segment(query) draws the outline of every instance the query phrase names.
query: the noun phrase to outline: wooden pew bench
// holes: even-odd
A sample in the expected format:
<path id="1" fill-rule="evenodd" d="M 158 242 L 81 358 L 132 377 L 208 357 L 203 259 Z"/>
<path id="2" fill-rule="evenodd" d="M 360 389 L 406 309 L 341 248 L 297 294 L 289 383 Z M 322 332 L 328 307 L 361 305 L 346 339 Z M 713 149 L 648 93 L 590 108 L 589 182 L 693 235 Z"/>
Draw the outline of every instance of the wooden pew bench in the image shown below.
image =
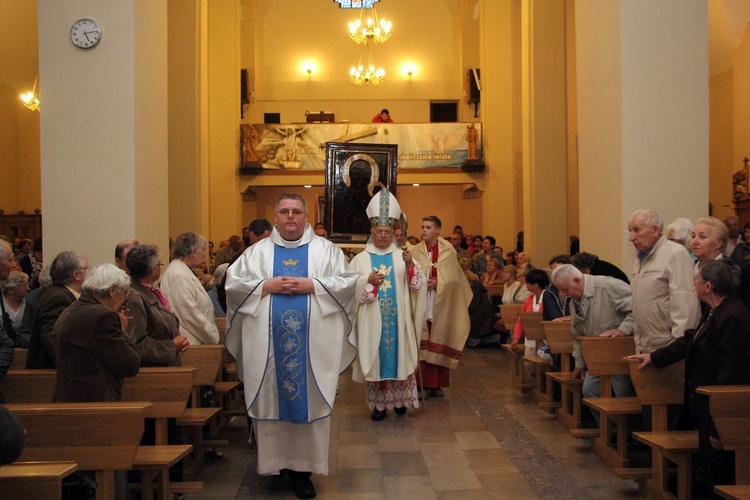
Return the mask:
<path id="1" fill-rule="evenodd" d="M 632 336 L 617 337 L 583 336 L 578 338 L 581 343 L 581 350 L 589 375 L 600 377 L 600 398 L 584 398 L 582 402 L 599 413 L 599 435 L 594 438 L 592 450 L 604 463 L 614 470 L 628 468 L 627 447 L 628 430 L 627 421 L 628 415 L 637 415 L 641 413 L 641 403 L 637 397 L 614 397 L 610 377 L 618 375 L 629 375 L 628 365 L 622 358 L 635 353 L 635 343 Z"/>
<path id="2" fill-rule="evenodd" d="M 522 392 L 533 388 L 536 385 L 532 382 L 527 381 L 524 361 L 523 361 L 525 346 L 522 344 L 517 344 L 512 350 L 509 344 L 503 344 L 502 347 L 511 353 L 511 380 L 514 387 Z M 500 312 L 505 328 L 512 332 L 521 309 L 521 305 L 514 304 L 512 305 L 500 305 Z"/>
<path id="3" fill-rule="evenodd" d="M 553 393 L 547 389 L 552 385 L 547 383 L 546 373 L 552 370 L 552 365 L 547 361 L 534 354 L 530 356 L 524 356 L 523 360 L 525 364 L 531 365 L 534 375 L 534 379 L 535 385 L 532 391 L 532 399 L 542 408 L 550 413 L 554 413 L 556 408 L 560 406 L 553 398 Z M 544 345 L 545 339 L 544 329 L 542 323 L 542 312 L 522 312 L 518 314 L 524 330 L 524 335 L 526 339 L 535 341 L 537 349 Z"/>
<path id="4" fill-rule="evenodd" d="M 561 406 L 556 409 L 556 420 L 576 438 L 585 438 L 594 437 L 599 434 L 598 428 L 584 428 L 581 417 L 582 398 L 581 391 L 583 380 L 578 377 L 573 379 L 570 355 L 573 351 L 573 347 L 570 322 L 562 322 L 544 321 L 543 326 L 546 339 L 552 353 L 561 356 L 561 372 L 546 372 L 546 377 L 549 385 L 548 392 L 552 391 L 551 383 L 559 383 L 561 387 Z"/>
<path id="5" fill-rule="evenodd" d="M 750 485 L 744 484 L 746 485 L 720 485 L 715 487 L 715 494 L 722 498 L 730 500 L 750 500 Z"/>
<path id="6" fill-rule="evenodd" d="M 735 454 L 735 480 L 737 485 L 750 485 L 750 386 L 745 385 L 733 386 L 723 385 L 725 386 L 708 386 L 698 387 L 696 393 L 709 396 L 710 411 L 713 422 L 716 428 L 723 446 L 727 450 L 733 450 Z"/>
<path id="7" fill-rule="evenodd" d="M 60 500 L 62 496 L 62 480 L 77 470 L 79 466 L 74 462 L 45 462 L 16 462 L 11 464 L 0 466 L 0 498 L 15 499 L 33 499 Z"/>
<path id="8" fill-rule="evenodd" d="M 204 345 L 191 346 L 180 356 L 183 367 L 191 367 L 196 369 L 193 378 L 193 386 L 190 404 L 181 417 L 177 419 L 177 425 L 183 428 L 183 440 L 193 445 L 193 450 L 184 462 L 183 478 L 187 481 L 195 481 L 206 460 L 206 447 L 221 445 L 228 442 L 213 439 L 209 442 L 204 442 L 203 435 L 203 428 L 207 425 L 212 426 L 212 435 L 216 434 L 216 423 L 222 408 L 208 407 L 201 407 L 200 388 L 204 386 L 213 386 L 218 378 L 222 360 L 223 345 Z"/>
<path id="9" fill-rule="evenodd" d="M 143 411 L 144 418 L 155 419 L 155 446 L 144 446 L 139 449 L 133 469 L 143 471 L 141 486 L 144 497 L 150 498 L 152 494 L 152 483 L 156 479 L 159 498 L 166 497 L 167 492 L 193 492 L 202 490 L 202 483 L 175 483 L 170 485 L 168 478 L 168 469 L 192 450 L 190 445 L 179 445 L 167 446 L 167 418 L 181 418 L 186 408 L 193 387 L 194 367 L 150 367 L 140 369 L 138 374 L 134 377 L 125 378 L 123 385 L 122 402 L 146 402 L 150 403 Z M 10 403 L 46 403 L 51 401 L 54 390 L 56 375 L 56 370 L 17 370 L 8 372 L 4 385 L 9 389 L 5 400 Z"/>
<path id="10" fill-rule="evenodd" d="M 144 428 L 144 410 L 151 404 L 134 402 L 99 403 L 45 403 L 11 404 L 5 405 L 22 423 L 26 432 L 24 449 L 19 461 L 75 461 L 80 470 L 95 470 L 97 486 L 97 499 L 114 499 L 114 470 L 130 470 L 134 465 Z"/>
<path id="11" fill-rule="evenodd" d="M 682 404 L 684 396 L 684 362 L 679 362 L 659 370 L 652 365 L 642 370 L 638 368 L 641 362 L 637 360 L 625 360 L 628 364 L 630 376 L 637 396 L 642 406 L 648 406 L 651 410 L 651 431 L 663 432 L 668 430 L 669 423 L 668 416 L 668 406 Z M 667 465 L 660 451 L 652 448 L 651 455 L 652 467 L 633 469 L 615 469 L 615 473 L 621 478 L 646 479 L 646 489 L 653 491 L 659 491 L 666 490 L 667 478 Z"/>

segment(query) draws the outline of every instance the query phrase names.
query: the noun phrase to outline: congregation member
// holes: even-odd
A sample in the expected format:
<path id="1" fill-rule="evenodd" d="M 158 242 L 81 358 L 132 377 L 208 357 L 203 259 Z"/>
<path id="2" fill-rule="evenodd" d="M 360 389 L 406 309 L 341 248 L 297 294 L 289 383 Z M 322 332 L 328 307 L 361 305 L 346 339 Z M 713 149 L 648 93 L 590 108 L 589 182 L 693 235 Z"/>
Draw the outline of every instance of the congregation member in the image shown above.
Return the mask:
<path id="1" fill-rule="evenodd" d="M 63 311 L 78 300 L 83 290 L 83 284 L 89 269 L 88 259 L 84 256 L 71 251 L 65 251 L 58 254 L 54 259 L 50 267 L 50 276 L 53 284 L 43 293 L 40 299 L 33 319 L 26 365 L 26 369 L 52 369 L 56 367 L 56 349 L 57 343 L 54 330 L 55 324 Z"/>
<path id="2" fill-rule="evenodd" d="M 243 227 L 242 230 L 242 251 L 251 245 L 250 238 L 250 231 L 249 227 Z"/>
<path id="3" fill-rule="evenodd" d="M 218 250 L 215 255 L 214 262 L 215 266 L 218 266 L 224 263 L 231 263 L 242 253 L 242 239 L 237 235 L 232 235 L 229 239 L 227 244 Z"/>
<path id="4" fill-rule="evenodd" d="M 126 263 L 126 259 L 128 254 L 132 248 L 138 245 L 138 241 L 131 239 L 127 240 L 124 240 L 118 243 L 115 248 L 115 254 L 114 258 L 116 266 L 121 269 L 127 273 L 128 269 Z"/>
<path id="5" fill-rule="evenodd" d="M 180 334 L 187 338 L 189 345 L 210 344 L 218 344 L 220 338 L 214 315 L 212 302 L 201 282 L 191 269 L 203 263 L 208 241 L 202 236 L 193 232 L 180 234 L 175 241 L 173 249 L 173 259 L 164 271 L 160 284 L 160 288 L 172 310 L 179 320 L 179 326 Z"/>
<path id="6" fill-rule="evenodd" d="M 33 321 L 36 313 L 36 309 L 40 299 L 48 287 L 52 285 L 50 274 L 50 266 L 45 266 L 38 277 L 39 287 L 30 291 L 25 297 L 24 302 L 24 310 L 19 327 L 16 333 L 15 346 L 17 347 L 29 349 Z"/>
<path id="7" fill-rule="evenodd" d="M 227 271 L 226 286 L 229 324 L 226 337 L 227 348 L 237 361 L 238 378 L 244 382 L 248 416 L 253 418 L 258 447 L 257 472 L 262 475 L 276 475 L 285 470 L 297 498 L 313 498 L 316 494 L 310 474 L 328 475 L 330 427 L 339 374 L 353 362 L 356 351 L 347 339 L 352 327 L 357 275 L 348 264 L 343 253 L 329 241 L 315 235 L 307 220 L 307 206 L 304 198 L 296 194 L 282 194 L 276 202 L 275 213 L 276 224 L 269 237 L 251 246 Z"/>
<path id="8" fill-rule="evenodd" d="M 699 301 L 695 299 L 693 283 L 694 264 L 688 253 L 682 245 L 668 240 L 663 234 L 663 221 L 659 213 L 652 209 L 641 209 L 630 215 L 627 225 L 630 240 L 637 252 L 630 278 L 632 295 L 633 331 L 636 347 L 636 353 L 649 353 L 668 344 L 677 338 L 682 337 L 686 329 L 696 324 L 700 316 Z"/>
<path id="9" fill-rule="evenodd" d="M 699 429 L 699 458 L 701 466 L 698 470 L 705 486 L 705 491 L 699 494 L 711 496 L 715 485 L 735 485 L 734 452 L 724 450 L 711 418 L 708 396 L 695 393 L 699 386 L 728 385 L 750 385 L 750 314 L 739 299 L 733 296 L 740 280 L 740 268 L 729 259 L 707 261 L 694 280 L 694 289 L 699 300 L 707 305 L 708 309 L 699 322 L 682 336 L 671 343 L 652 352 L 630 356 L 641 361 L 640 370 L 653 363 L 658 369 L 685 359 L 685 398 L 681 421 L 677 427 L 684 429 Z"/>
<path id="10" fill-rule="evenodd" d="M 25 298 L 30 290 L 29 287 L 29 278 L 27 274 L 19 271 L 12 271 L 5 280 L 1 282 L 0 286 L 2 295 L 0 302 L 0 312 L 2 312 L 2 318 L 3 326 L 7 334 L 17 343 L 17 332 L 19 331 L 25 308 Z"/>
<path id="11" fill-rule="evenodd" d="M 272 230 L 272 226 L 270 222 L 264 218 L 254 220 L 249 224 L 250 236 L 250 244 L 251 246 L 263 239 L 269 237 Z"/>
<path id="12" fill-rule="evenodd" d="M 422 219 L 422 241 L 412 249 L 412 255 L 424 271 L 427 278 L 427 304 L 425 320 L 422 329 L 420 348 L 420 368 L 422 375 L 422 389 L 431 397 L 443 397 L 443 389 L 450 386 L 450 370 L 456 368 L 466 342 L 470 329 L 470 321 L 468 310 L 472 297 L 471 289 L 464 274 L 455 257 L 453 247 L 449 242 L 439 236 L 441 228 L 441 221 L 437 216 L 431 215 Z"/>
<path id="13" fill-rule="evenodd" d="M 682 245 L 687 249 L 692 259 L 696 260 L 695 256 L 692 253 L 691 245 L 693 225 L 692 220 L 685 218 L 677 218 L 666 227 L 665 234 L 667 239 Z"/>
<path id="14" fill-rule="evenodd" d="M 731 255 L 731 259 L 736 263 L 742 267 L 745 262 L 750 256 L 750 220 L 744 224 L 743 229 L 743 233 L 744 235 L 742 243 L 738 244 L 735 248 Z"/>
<path id="15" fill-rule="evenodd" d="M 724 257 L 725 250 L 728 240 L 728 230 L 724 223 L 720 220 L 714 217 L 700 217 L 696 221 L 691 234 L 691 248 L 694 255 L 697 259 L 695 265 L 694 274 L 698 274 L 703 265 L 712 260 L 718 260 Z"/>
<path id="16" fill-rule="evenodd" d="M 543 320 L 550 321 L 562 317 L 566 317 L 570 315 L 570 304 L 572 300 L 569 296 L 561 294 L 551 279 L 549 284 L 545 290 L 547 293 L 544 294 L 542 300 L 543 304 L 542 308 L 543 316 Z M 563 264 L 571 264 L 572 260 L 570 256 L 566 254 L 562 254 L 554 257 L 549 261 L 550 271 L 553 272 L 558 267 Z"/>
<path id="17" fill-rule="evenodd" d="M 153 284 L 161 275 L 162 264 L 158 248 L 154 245 L 139 245 L 130 250 L 127 256 L 126 264 L 130 272 L 130 292 L 125 303 L 130 318 L 125 331 L 136 348 L 140 357 L 141 366 L 180 366 L 179 354 L 188 349 L 189 341 L 186 336 L 179 334 L 179 319 L 172 311 L 164 294 Z"/>
<path id="18" fill-rule="evenodd" d="M 1 383 L 10 367 L 14 357 L 14 343 L 12 338 L 6 332 L 0 321 L 0 403 L 4 402 Z M 15 258 L 10 243 L 0 239 L 0 280 L 5 280 L 11 272 L 15 263 Z"/>
<path id="19" fill-rule="evenodd" d="M 316 223 L 314 227 L 314 232 L 316 235 L 321 237 L 327 239 L 329 238 L 329 234 L 324 224 L 320 223 Z"/>
<path id="20" fill-rule="evenodd" d="M 529 292 L 517 278 L 517 269 L 515 265 L 508 264 L 502 268 L 502 279 L 504 287 L 502 297 L 502 304 L 506 305 L 517 304 L 523 304 L 529 295 Z"/>
<path id="21" fill-rule="evenodd" d="M 483 237 L 480 235 L 475 235 L 472 239 L 472 243 L 468 246 L 467 250 L 473 259 L 477 255 L 482 251 L 482 247 Z"/>
<path id="22" fill-rule="evenodd" d="M 112 264 L 104 264 L 91 269 L 82 285 L 82 296 L 61 314 L 54 328 L 54 336 L 57 342 L 57 374 L 54 396 L 54 402 L 106 402 L 121 401 L 123 378 L 135 376 L 140 369 L 140 359 L 137 350 L 126 333 L 128 319 L 121 310 L 128 292 L 130 280 L 126 273 Z"/>
<path id="23" fill-rule="evenodd" d="M 403 248 L 405 245 L 404 233 L 402 228 L 397 226 L 394 230 L 394 237 L 396 241 L 396 245 L 400 248 Z"/>
<path id="24" fill-rule="evenodd" d="M 366 384 L 366 399 L 373 420 L 378 421 L 385 419 L 387 410 L 393 410 L 398 415 L 405 415 L 408 408 L 418 408 L 417 382 L 415 375 L 419 359 L 419 339 L 424 321 L 427 288 L 424 274 L 408 250 L 404 251 L 397 247 L 393 235 L 393 228 L 400 219 L 401 209 L 396 198 L 387 189 L 383 189 L 372 198 L 366 212 L 372 226 L 371 235 L 363 251 L 351 260 L 351 265 L 359 275 L 355 292 L 357 304 L 356 321 L 352 336 L 358 354 L 353 365 L 353 380 Z"/>
<path id="25" fill-rule="evenodd" d="M 474 254 L 474 265 L 473 272 L 479 276 L 482 276 L 487 270 L 487 262 L 492 258 L 496 259 L 500 262 L 503 262 L 503 258 L 502 254 L 498 254 L 494 249 L 496 242 L 495 237 L 487 235 L 482 239 L 481 246 L 481 251 Z"/>
<path id="26" fill-rule="evenodd" d="M 77 402 L 116 402 L 121 400 L 124 378 L 135 376 L 140 369 L 140 356 L 125 332 L 128 320 L 122 308 L 128 293 L 130 280 L 126 272 L 112 264 L 104 264 L 90 269 L 82 285 L 82 293 L 79 299 L 63 311 L 54 327 L 54 336 L 57 342 L 56 351 L 57 370 L 53 401 L 58 403 Z M 116 500 L 128 498 L 126 471 L 116 471 L 114 485 Z"/>
<path id="27" fill-rule="evenodd" d="M 526 277 L 526 287 L 529 293 L 519 312 L 543 312 L 543 295 L 546 294 L 546 289 L 550 283 L 549 277 L 545 271 L 536 269 L 530 271 Z M 511 348 L 516 346 L 520 342 L 524 335 L 523 326 L 519 317 L 515 324 L 511 342 Z M 536 340 L 525 340 L 525 356 L 535 356 L 537 349 Z"/>
<path id="28" fill-rule="evenodd" d="M 463 258 L 471 258 L 471 257 L 467 250 L 462 247 L 463 240 L 462 236 L 458 233 L 453 233 L 450 237 L 450 242 L 453 246 L 456 252 L 456 256 L 459 261 Z"/>
<path id="29" fill-rule="evenodd" d="M 42 236 L 38 236 L 34 241 L 32 247 L 31 252 L 22 257 L 18 262 L 21 270 L 29 276 L 30 284 L 30 288 L 33 290 L 39 287 L 38 278 L 43 268 Z"/>
<path id="30" fill-rule="evenodd" d="M 741 224 L 740 218 L 736 214 L 731 214 L 726 216 L 723 222 L 728 232 L 726 246 L 723 252 L 724 257 L 731 257 L 736 247 L 741 246 L 744 242 L 743 234 L 740 230 Z"/>
<path id="31" fill-rule="evenodd" d="M 580 252 L 571 258 L 572 264 L 585 274 L 605 276 L 609 276 L 623 281 L 628 284 L 630 284 L 626 274 L 615 265 L 601 259 L 596 255 L 586 252 Z"/>
<path id="32" fill-rule="evenodd" d="M 633 317 L 630 286 L 621 280 L 607 276 L 599 276 L 584 274 L 572 264 L 564 264 L 557 267 L 552 275 L 552 281 L 562 294 L 570 297 L 573 301 L 570 310 L 570 323 L 573 340 L 573 357 L 575 361 L 574 378 L 584 378 L 582 393 L 584 397 L 600 397 L 600 382 L 598 376 L 592 376 L 586 372 L 584 359 L 582 355 L 580 341 L 575 338 L 581 336 L 619 337 L 633 335 Z M 628 375 L 611 376 L 613 391 L 616 397 L 623 397 L 635 395 Z M 593 412 L 597 421 L 599 415 Z"/>
<path id="33" fill-rule="evenodd" d="M 487 263 L 486 271 L 480 278 L 481 283 L 485 287 L 492 285 L 500 285 L 504 284 L 502 266 L 500 261 L 492 257 Z"/>

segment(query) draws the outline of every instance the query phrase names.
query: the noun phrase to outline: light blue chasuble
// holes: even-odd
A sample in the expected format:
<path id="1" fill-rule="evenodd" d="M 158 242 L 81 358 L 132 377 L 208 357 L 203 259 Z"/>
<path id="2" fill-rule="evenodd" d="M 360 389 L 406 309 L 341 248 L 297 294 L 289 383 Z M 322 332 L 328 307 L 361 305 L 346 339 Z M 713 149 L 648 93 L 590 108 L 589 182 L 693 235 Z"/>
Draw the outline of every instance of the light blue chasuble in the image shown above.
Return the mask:
<path id="1" fill-rule="evenodd" d="M 271 320 L 279 406 L 279 420 L 294 423 L 309 423 L 308 414 L 307 381 L 308 355 L 308 316 L 309 312 L 308 295 L 291 295 L 273 294 L 271 300 Z M 274 249 L 274 263 L 273 276 L 307 277 L 308 269 L 308 244 L 295 248 L 286 248 L 277 244 Z"/>
<path id="2" fill-rule="evenodd" d="M 384 279 L 378 288 L 378 299 L 381 316 L 381 334 L 379 348 L 380 379 L 397 379 L 398 375 L 398 323 L 397 292 L 393 282 L 395 275 L 393 271 L 393 264 L 392 253 L 383 255 L 370 254 L 372 269 L 384 275 Z"/>

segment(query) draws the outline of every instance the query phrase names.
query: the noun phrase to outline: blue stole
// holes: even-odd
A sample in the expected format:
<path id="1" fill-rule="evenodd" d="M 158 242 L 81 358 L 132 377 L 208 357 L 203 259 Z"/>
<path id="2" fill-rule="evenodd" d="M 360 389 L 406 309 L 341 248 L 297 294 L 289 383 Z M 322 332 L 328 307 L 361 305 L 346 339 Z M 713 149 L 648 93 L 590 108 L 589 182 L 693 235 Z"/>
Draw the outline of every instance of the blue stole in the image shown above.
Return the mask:
<path id="1" fill-rule="evenodd" d="M 279 412 L 279 420 L 296 423 L 308 423 L 307 371 L 308 363 L 308 335 L 309 331 L 308 314 L 308 295 L 291 295 L 273 294 L 271 298 L 271 322 L 277 385 Z M 274 259 L 273 276 L 307 277 L 308 269 L 308 244 L 295 248 L 286 248 L 276 244 L 274 248 Z"/>
<path id="2" fill-rule="evenodd" d="M 392 253 L 383 255 L 370 254 L 372 268 L 384 275 L 384 279 L 378 288 L 378 299 L 381 317 L 381 326 L 379 350 L 380 374 L 380 379 L 396 379 L 398 375 L 398 323 L 397 292 L 395 286 L 395 272 L 393 268 Z"/>

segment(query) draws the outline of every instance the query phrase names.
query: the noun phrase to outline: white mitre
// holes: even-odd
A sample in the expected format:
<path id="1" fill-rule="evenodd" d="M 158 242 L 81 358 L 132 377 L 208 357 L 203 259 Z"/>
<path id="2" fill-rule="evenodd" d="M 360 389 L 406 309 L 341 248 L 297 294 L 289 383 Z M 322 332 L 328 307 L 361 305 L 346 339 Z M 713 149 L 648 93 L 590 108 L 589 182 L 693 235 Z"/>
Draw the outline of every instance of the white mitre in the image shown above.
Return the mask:
<path id="1" fill-rule="evenodd" d="M 366 213 L 370 222 L 373 227 L 380 226 L 384 226 L 395 227 L 400 219 L 402 211 L 400 206 L 394 195 L 388 189 L 382 189 L 371 199 L 366 209 Z"/>

